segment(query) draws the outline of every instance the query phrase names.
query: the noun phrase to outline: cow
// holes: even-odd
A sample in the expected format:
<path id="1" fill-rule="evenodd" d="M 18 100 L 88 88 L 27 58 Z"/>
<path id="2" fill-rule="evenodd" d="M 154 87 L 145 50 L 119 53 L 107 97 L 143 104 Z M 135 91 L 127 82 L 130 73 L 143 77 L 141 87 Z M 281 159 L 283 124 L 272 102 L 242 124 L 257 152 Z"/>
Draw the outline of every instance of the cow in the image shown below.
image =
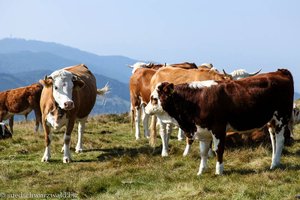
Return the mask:
<path id="1" fill-rule="evenodd" d="M 150 83 L 151 87 L 151 91 L 154 91 L 155 87 L 158 83 L 166 81 L 171 83 L 178 84 L 195 81 L 208 80 L 226 80 L 229 78 L 224 75 L 219 73 L 216 71 L 205 68 L 193 69 L 188 69 L 190 70 L 168 67 L 159 69 L 152 78 Z M 168 142 L 172 128 L 172 124 L 165 123 L 159 120 L 160 130 L 160 135 L 162 139 L 162 152 L 161 154 L 163 157 L 168 156 Z M 156 142 L 156 118 L 157 117 L 153 116 L 153 122 L 151 127 L 150 136 L 150 143 L 153 147 Z M 179 137 L 181 134 L 179 131 Z"/>
<path id="2" fill-rule="evenodd" d="M 280 163 L 280 159 L 285 139 L 290 137 L 290 128 L 289 124 L 293 109 L 293 103 L 294 87 L 292 74 L 286 69 L 278 69 L 277 71 L 258 75 L 238 80 L 215 81 L 213 80 L 187 83 L 176 85 L 166 82 L 158 83 L 155 89 L 151 94 L 150 101 L 146 106 L 145 111 L 150 114 L 155 114 L 165 123 L 173 123 L 177 124 L 186 132 L 188 137 L 192 137 L 195 132 L 199 133 L 200 141 L 200 152 L 201 160 L 198 175 L 202 174 L 207 166 L 207 153 L 212 139 L 213 143 L 213 149 L 217 154 L 216 174 L 223 174 L 224 167 L 223 160 L 223 156 L 225 143 L 226 129 L 232 129 L 240 132 L 260 128 L 267 124 L 271 136 L 272 152 L 272 161 L 270 169 L 276 168 Z"/>
<path id="3" fill-rule="evenodd" d="M 167 66 L 164 64 L 160 64 L 148 63 L 138 62 L 133 65 L 128 67 L 132 68 L 132 76 L 130 77 L 129 86 L 131 106 L 131 116 L 132 130 L 133 128 L 133 122 L 135 125 L 135 136 L 136 140 L 140 140 L 140 128 L 139 124 L 140 124 L 141 112 L 142 110 L 142 121 L 144 129 L 144 136 L 149 139 L 149 129 L 148 127 L 149 115 L 145 114 L 144 109 L 145 105 L 149 102 L 151 90 L 150 89 L 150 82 L 152 77 L 158 69 Z M 185 63 L 171 64 L 170 67 L 188 69 L 195 69 L 198 67 L 193 63 L 183 62 Z"/>
<path id="4" fill-rule="evenodd" d="M 239 69 L 235 70 L 229 74 L 223 69 L 223 73 L 227 76 L 234 80 L 238 80 L 246 77 L 254 76 L 260 73 L 261 69 L 256 72 L 252 73 L 248 73 L 245 69 Z"/>
<path id="5" fill-rule="evenodd" d="M 12 134 L 8 129 L 5 123 L 1 122 L 0 123 L 0 140 L 10 138 L 12 137 Z"/>
<path id="6" fill-rule="evenodd" d="M 9 119 L 9 125 L 11 133 L 13 134 L 14 115 L 18 114 L 19 115 L 23 115 L 27 116 L 32 110 L 34 110 L 35 116 L 35 132 L 37 132 L 40 124 L 41 122 L 41 113 L 39 105 L 40 98 L 43 87 L 42 85 L 38 83 L 34 83 L 34 84 L 27 86 L 13 89 L 0 92 L 0 123 L 1 121 Z"/>
<path id="7" fill-rule="evenodd" d="M 53 73 L 41 80 L 40 83 L 44 85 L 41 96 L 40 104 L 42 115 L 42 124 L 44 129 L 46 146 L 44 154 L 42 158 L 42 162 L 48 162 L 51 157 L 50 151 L 51 135 L 51 125 L 55 130 L 60 128 L 65 125 L 66 129 L 64 135 L 64 142 L 63 149 L 64 153 L 62 162 L 67 163 L 71 162 L 70 143 L 72 130 L 76 121 L 78 121 L 78 141 L 75 150 L 78 153 L 83 151 L 82 142 L 82 138 L 84 131 L 87 118 L 95 103 L 97 93 L 100 93 L 104 91 L 97 91 L 96 80 L 91 71 L 83 64 L 81 64 L 54 71 Z"/>

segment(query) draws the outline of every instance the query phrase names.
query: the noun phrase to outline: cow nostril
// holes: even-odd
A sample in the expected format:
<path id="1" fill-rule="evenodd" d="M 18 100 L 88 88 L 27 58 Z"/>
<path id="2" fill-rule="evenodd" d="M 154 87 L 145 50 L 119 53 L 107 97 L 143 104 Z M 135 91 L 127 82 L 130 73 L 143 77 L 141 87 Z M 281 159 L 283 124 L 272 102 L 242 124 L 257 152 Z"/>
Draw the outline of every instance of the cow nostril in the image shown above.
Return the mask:
<path id="1" fill-rule="evenodd" d="M 71 101 L 67 101 L 69 102 L 65 102 L 64 105 L 66 109 L 70 109 L 74 107 L 74 103 Z"/>

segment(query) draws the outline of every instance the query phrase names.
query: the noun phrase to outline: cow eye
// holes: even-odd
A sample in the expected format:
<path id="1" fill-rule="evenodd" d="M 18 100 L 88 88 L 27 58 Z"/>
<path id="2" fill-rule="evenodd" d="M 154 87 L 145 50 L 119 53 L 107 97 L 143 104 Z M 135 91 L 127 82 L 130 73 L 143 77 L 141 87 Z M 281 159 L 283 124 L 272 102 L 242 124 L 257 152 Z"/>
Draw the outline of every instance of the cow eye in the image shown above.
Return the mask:
<path id="1" fill-rule="evenodd" d="M 56 86 L 53 88 L 56 90 L 59 88 Z"/>
<path id="2" fill-rule="evenodd" d="M 151 97 L 151 100 L 152 104 L 157 104 L 158 101 L 157 98 Z"/>

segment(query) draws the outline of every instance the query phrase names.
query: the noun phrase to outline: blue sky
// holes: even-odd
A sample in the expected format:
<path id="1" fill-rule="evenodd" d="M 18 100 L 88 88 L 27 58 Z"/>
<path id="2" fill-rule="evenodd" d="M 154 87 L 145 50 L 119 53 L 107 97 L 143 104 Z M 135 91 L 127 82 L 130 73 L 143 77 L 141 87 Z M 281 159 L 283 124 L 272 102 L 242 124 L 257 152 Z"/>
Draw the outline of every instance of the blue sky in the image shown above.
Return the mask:
<path id="1" fill-rule="evenodd" d="M 210 62 L 220 69 L 225 68 L 228 72 L 238 68 L 244 68 L 251 72 L 262 68 L 264 72 L 272 71 L 283 67 L 288 68 L 293 72 L 296 82 L 295 88 L 299 92 L 300 58 L 300 0 L 253 0 L 249 1 L 231 0 L 222 1 L 212 0 L 208 1 L 196 0 L 150 0 L 146 1 L 136 0 L 30 0 L 23 1 L 15 0 L 0 0 L 0 39 L 10 37 L 40 40 L 59 43 L 74 47 L 101 55 L 122 55 L 136 59 L 171 63 L 189 61 L 198 64 Z"/>

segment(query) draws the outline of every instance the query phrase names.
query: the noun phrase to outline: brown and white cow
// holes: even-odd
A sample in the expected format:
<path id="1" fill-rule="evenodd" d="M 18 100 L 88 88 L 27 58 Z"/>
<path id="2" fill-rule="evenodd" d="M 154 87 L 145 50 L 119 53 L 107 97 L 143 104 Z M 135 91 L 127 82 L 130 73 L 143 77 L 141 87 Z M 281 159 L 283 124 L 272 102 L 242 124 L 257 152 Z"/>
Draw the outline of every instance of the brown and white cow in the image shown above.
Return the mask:
<path id="1" fill-rule="evenodd" d="M 167 65 L 159 64 L 138 62 L 131 66 L 129 65 L 130 68 L 133 68 L 132 72 L 132 76 L 130 78 L 129 85 L 131 105 L 131 115 L 132 129 L 135 122 L 135 136 L 136 140 L 140 139 L 140 128 L 139 123 L 140 125 L 141 111 L 142 113 L 142 121 L 144 129 L 144 136 L 149 139 L 149 130 L 148 126 L 149 116 L 144 111 L 145 104 L 149 103 L 151 90 L 150 89 L 150 82 L 152 77 L 158 69 L 166 66 Z M 188 69 L 195 69 L 198 67 L 193 63 L 183 62 L 185 63 L 171 64 L 170 67 Z"/>
<path id="2" fill-rule="evenodd" d="M 87 118 L 95 103 L 97 93 L 96 80 L 91 71 L 84 65 L 80 64 L 81 65 L 72 66 L 55 71 L 49 76 L 44 79 L 39 81 L 45 86 L 42 92 L 41 97 L 40 105 L 42 113 L 42 122 L 44 129 L 45 135 L 46 147 L 42 162 L 46 162 L 50 160 L 51 154 L 50 154 L 51 132 L 50 134 L 51 125 L 54 129 L 58 129 L 65 125 L 66 125 L 66 130 L 64 136 L 64 142 L 63 149 L 64 153 L 62 162 L 67 163 L 71 161 L 70 146 L 71 135 L 75 122 L 78 121 L 78 141 L 75 149 L 77 153 L 83 151 L 82 142 L 82 138 Z"/>
<path id="3" fill-rule="evenodd" d="M 27 116 L 32 110 L 34 110 L 36 121 L 35 132 L 37 132 L 39 127 L 39 125 L 41 122 L 41 113 L 39 103 L 41 94 L 43 87 L 41 84 L 37 83 L 24 87 L 22 87 L 1 92 L 0 93 L 0 123 L 1 121 L 9 119 L 9 124 L 12 135 L 14 133 L 13 132 L 14 115 L 18 114 L 19 115 L 23 115 Z"/>
<path id="4" fill-rule="evenodd" d="M 161 82 L 169 82 L 175 84 L 180 84 L 188 82 L 208 80 L 224 80 L 229 79 L 225 75 L 221 74 L 214 70 L 210 70 L 210 68 L 188 69 L 190 70 L 169 67 L 165 67 L 158 70 L 153 76 L 150 83 L 151 87 L 151 91 L 154 91 L 156 85 Z M 172 123 L 165 123 L 159 119 L 158 122 L 160 126 L 160 135 L 162 139 L 162 151 L 161 156 L 168 156 L 168 142 L 172 128 Z M 157 117 L 153 116 L 154 122 L 152 123 L 150 135 L 150 144 L 153 146 L 156 142 L 156 118 Z M 180 131 L 177 136 L 179 137 L 182 135 Z"/>
<path id="5" fill-rule="evenodd" d="M 177 123 L 190 137 L 195 132 L 199 133 L 200 143 L 200 152 L 201 160 L 198 175 L 202 174 L 207 166 L 207 153 L 212 139 L 213 141 L 213 149 L 217 155 L 216 174 L 222 174 L 224 166 L 223 161 L 223 157 L 225 142 L 226 130 L 230 128 L 237 131 L 244 131 L 263 127 L 265 124 L 269 124 L 269 129 L 272 145 L 272 157 L 271 170 L 279 165 L 285 138 L 290 137 L 290 131 L 289 124 L 293 109 L 293 100 L 294 90 L 292 73 L 285 69 L 280 69 L 275 72 L 267 73 L 234 81 L 207 81 L 187 83 L 174 86 L 173 84 L 165 82 L 157 84 L 156 88 L 151 94 L 151 99 L 145 109 L 148 114 L 156 114 L 160 119 L 166 123 Z"/>

